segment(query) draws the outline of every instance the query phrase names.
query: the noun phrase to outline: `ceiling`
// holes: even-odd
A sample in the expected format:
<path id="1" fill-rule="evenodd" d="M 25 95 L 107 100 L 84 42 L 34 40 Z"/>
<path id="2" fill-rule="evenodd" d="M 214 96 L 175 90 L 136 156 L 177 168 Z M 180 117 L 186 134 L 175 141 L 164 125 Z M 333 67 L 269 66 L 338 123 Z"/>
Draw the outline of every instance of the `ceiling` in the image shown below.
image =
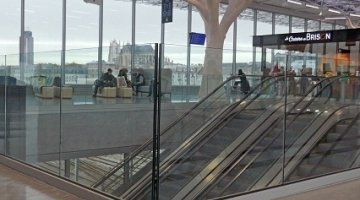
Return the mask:
<path id="1" fill-rule="evenodd" d="M 360 0 L 255 0 L 253 4 L 249 7 L 261 10 L 271 11 L 284 14 L 296 16 L 309 19 L 318 20 L 325 22 L 346 25 L 346 19 L 350 19 L 354 24 L 360 23 Z"/>
<path id="2" fill-rule="evenodd" d="M 332 23 L 347 26 L 347 19 L 350 19 L 354 25 L 360 25 L 360 0 L 255 0 L 250 6 L 250 8 L 265 11 L 272 12 L 285 15 L 289 15 L 297 17 L 320 21 L 327 23 Z M 182 9 L 186 9 L 187 7 L 185 0 L 173 0 L 174 7 Z M 161 5 L 162 0 L 135 0 L 139 3 L 142 3 L 156 5 Z M 249 8 L 241 14 L 240 18 L 245 18 L 252 20 L 253 13 Z M 258 14 L 258 20 L 265 22 L 271 23 L 271 16 L 269 19 L 268 15 Z M 224 12 L 227 4 L 228 0 L 222 0 L 225 6 L 221 6 L 220 11 Z M 300 20 L 298 24 L 293 19 L 293 26 L 302 26 L 303 24 Z M 288 19 L 284 16 L 282 22 L 284 24 L 288 23 Z M 128 0 L 116 0 L 119 1 L 130 1 Z M 280 15 L 278 18 L 282 18 Z"/>

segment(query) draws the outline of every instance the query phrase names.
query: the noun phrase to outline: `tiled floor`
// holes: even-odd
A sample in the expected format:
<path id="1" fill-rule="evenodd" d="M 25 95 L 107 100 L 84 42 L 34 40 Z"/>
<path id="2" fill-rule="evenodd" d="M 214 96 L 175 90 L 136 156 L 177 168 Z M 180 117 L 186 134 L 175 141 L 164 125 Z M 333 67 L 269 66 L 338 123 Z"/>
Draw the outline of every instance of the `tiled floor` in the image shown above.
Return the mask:
<path id="1" fill-rule="evenodd" d="M 277 200 L 359 200 L 360 198 L 360 180 L 354 180 L 356 181 L 352 181 L 336 185 L 330 186 L 325 188 L 307 192 L 290 196 L 283 198 Z"/>
<path id="2" fill-rule="evenodd" d="M 41 182 L 31 177 L 29 177 L 11 169 L 4 166 L 0 164 L 0 200 L 81 200 L 81 199 L 73 195 L 60 190 L 56 188 Z"/>

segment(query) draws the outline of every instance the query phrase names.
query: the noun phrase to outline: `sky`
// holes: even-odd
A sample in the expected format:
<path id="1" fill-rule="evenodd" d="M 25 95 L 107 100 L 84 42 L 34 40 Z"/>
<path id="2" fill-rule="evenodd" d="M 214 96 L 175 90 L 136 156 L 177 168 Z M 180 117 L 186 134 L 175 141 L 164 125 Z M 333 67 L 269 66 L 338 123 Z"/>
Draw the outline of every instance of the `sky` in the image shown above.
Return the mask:
<path id="1" fill-rule="evenodd" d="M 34 39 L 34 52 L 53 51 L 50 53 L 37 53 L 39 58 L 44 54 L 58 55 L 61 48 L 62 18 L 62 0 L 25 0 L 25 29 L 32 31 Z M 88 4 L 80 0 L 67 0 L 67 49 L 87 49 L 69 51 L 69 54 L 76 55 L 87 55 L 85 59 L 97 58 L 99 16 L 99 6 L 92 4 Z M 104 22 L 103 45 L 108 46 L 111 40 L 117 40 L 122 44 L 131 43 L 131 22 L 132 2 L 124 0 L 104 0 Z M 0 23 L 2 27 L 0 34 L 0 55 L 18 54 L 20 30 L 20 4 L 21 0 L 0 0 Z M 161 12 L 161 7 L 149 5 L 143 3 L 139 1 L 136 7 L 136 43 L 140 44 L 160 42 Z M 176 61 L 184 63 L 186 59 L 186 47 L 187 37 L 186 33 L 187 29 L 187 9 L 175 9 L 174 10 L 173 23 L 165 24 L 165 42 L 168 47 L 167 53 Z M 241 24 L 238 31 L 238 49 L 241 51 L 251 51 L 251 35 L 246 27 L 252 27 L 252 21 L 239 20 Z M 204 29 L 202 20 L 197 12 L 193 12 L 193 22 L 192 31 L 203 33 Z M 194 62 L 202 62 L 204 47 L 194 47 L 192 54 Z M 226 39 L 224 49 L 232 49 L 232 31 L 229 31 Z M 233 60 L 230 57 L 225 55 L 223 60 Z M 108 58 L 105 50 L 103 58 Z M 246 53 L 244 59 L 249 59 Z M 84 57 L 79 58 L 84 62 Z M 231 52 L 230 50 L 224 52 Z M 44 60 L 34 59 L 40 61 Z"/>

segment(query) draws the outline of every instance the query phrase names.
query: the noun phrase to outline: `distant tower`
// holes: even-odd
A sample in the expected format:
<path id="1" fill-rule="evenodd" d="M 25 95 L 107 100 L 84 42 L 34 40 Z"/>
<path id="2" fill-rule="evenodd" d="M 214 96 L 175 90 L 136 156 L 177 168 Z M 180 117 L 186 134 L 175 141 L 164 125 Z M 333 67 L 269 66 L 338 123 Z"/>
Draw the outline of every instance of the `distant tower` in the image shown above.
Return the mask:
<path id="1" fill-rule="evenodd" d="M 111 63 L 116 63 L 118 59 L 120 51 L 120 47 L 119 42 L 118 44 L 116 40 L 112 40 L 114 41 L 111 41 L 109 49 L 108 62 Z"/>
<path id="2" fill-rule="evenodd" d="M 34 63 L 34 39 L 31 31 L 24 31 L 24 34 L 21 38 L 20 36 L 20 63 L 27 65 L 33 65 Z M 21 47 L 22 42 L 21 41 L 23 41 L 23 50 Z"/>

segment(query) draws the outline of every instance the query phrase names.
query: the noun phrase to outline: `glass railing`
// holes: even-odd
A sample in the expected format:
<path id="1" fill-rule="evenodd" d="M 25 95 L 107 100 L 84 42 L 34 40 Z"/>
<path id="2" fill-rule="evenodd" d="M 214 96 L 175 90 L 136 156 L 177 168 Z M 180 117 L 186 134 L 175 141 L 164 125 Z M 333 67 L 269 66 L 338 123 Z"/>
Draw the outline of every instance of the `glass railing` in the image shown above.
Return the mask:
<path id="1" fill-rule="evenodd" d="M 65 51 L 65 64 L 61 62 L 62 51 L 37 52 L 26 55 L 8 55 L 0 56 L 0 104 L 1 108 L 0 143 L 0 153 L 28 163 L 59 176 L 119 197 L 130 197 L 139 183 L 144 187 L 144 192 L 149 192 L 153 154 L 152 150 L 153 118 L 155 101 L 153 95 L 155 60 L 155 44 L 138 44 L 133 48 L 135 54 L 132 58 L 132 45 L 121 46 L 122 51 L 111 55 L 110 47 L 103 47 L 103 62 L 98 62 L 98 48 L 78 49 Z M 188 58 L 188 46 L 164 44 L 164 56 L 161 60 L 160 125 L 160 160 L 162 177 L 171 170 L 174 163 L 180 162 L 187 151 L 200 144 L 199 139 L 217 131 L 238 113 L 256 110 L 258 104 L 277 115 L 276 121 L 264 123 L 257 121 L 265 118 L 262 111 L 247 131 L 255 131 L 266 130 L 270 132 L 259 132 L 259 139 L 253 142 L 269 141 L 265 135 L 278 135 L 271 145 L 262 152 L 254 149 L 261 161 L 244 158 L 249 166 L 259 167 L 260 163 L 269 165 L 256 172 L 249 170 L 247 175 L 254 179 L 242 193 L 331 173 L 359 167 L 358 127 L 359 77 L 347 76 L 353 72 L 320 73 L 321 69 L 301 69 L 297 66 L 287 73 L 275 70 L 275 61 L 271 61 L 269 55 L 264 67 L 260 60 L 236 56 L 242 59 L 233 64 L 232 55 L 245 53 L 249 56 L 252 52 L 212 49 L 201 47 L 192 47 Z M 116 85 L 99 85 L 100 89 L 94 97 L 94 83 L 110 68 L 116 79 Z M 188 186 L 198 177 L 191 175 L 185 180 L 178 176 L 171 177 Z M 223 58 L 212 63 L 204 58 L 211 53 Z M 236 190 L 228 190 L 220 195 L 231 195 L 240 192 Z M 343 158 L 343 165 L 337 166 L 335 160 Z M 246 75 L 236 76 L 240 68 Z M 211 192 L 210 185 L 200 191 Z M 238 155 L 252 154 L 250 148 L 248 152 L 242 152 Z M 317 74 L 326 74 L 327 77 L 314 75 L 315 70 Z M 221 164 L 212 167 L 221 170 Z M 264 158 L 270 154 L 269 158 L 275 158 L 270 161 Z M 142 82 L 139 74 L 143 75 L 144 81 Z M 235 145 L 228 145 L 236 151 Z M 210 170 L 206 177 L 212 177 Z M 251 140 L 243 137 L 243 142 Z M 345 155 L 351 155 L 352 159 L 348 159 Z M 177 192 L 187 189 L 177 188 Z M 174 189 L 173 196 L 178 195 Z M 220 197 L 213 194 L 212 198 Z M 225 152 L 231 152 L 224 147 Z M 195 156 L 191 159 L 201 159 Z M 336 73 L 340 75 L 330 77 Z M 317 133 L 317 137 L 310 137 Z"/>
<path id="2" fill-rule="evenodd" d="M 5 79 L 1 79 L 0 82 L 1 87 L 0 94 L 0 117 L 1 115 L 0 122 L 0 152 L 1 154 L 5 154 L 5 150 L 6 146 L 5 147 L 6 137 L 5 138 L 6 131 L 6 117 L 5 108 L 6 104 L 5 91 L 6 93 L 5 87 L 1 86 L 4 85 L 5 85 Z M 1 77 L 5 77 L 6 73 L 6 56 L 4 55 L 0 55 L 0 75 Z"/>

